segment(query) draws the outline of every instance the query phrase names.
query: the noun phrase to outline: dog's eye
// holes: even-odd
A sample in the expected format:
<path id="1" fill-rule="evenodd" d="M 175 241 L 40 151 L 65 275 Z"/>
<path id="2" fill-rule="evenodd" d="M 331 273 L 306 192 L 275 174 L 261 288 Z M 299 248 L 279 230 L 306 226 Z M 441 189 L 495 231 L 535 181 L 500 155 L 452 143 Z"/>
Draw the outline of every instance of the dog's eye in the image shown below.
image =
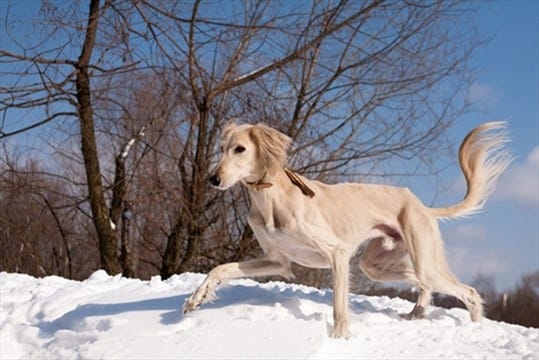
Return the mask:
<path id="1" fill-rule="evenodd" d="M 234 153 L 238 153 L 236 154 L 242 153 L 246 150 L 244 146 L 238 145 L 240 146 L 238 146 L 234 149 Z"/>

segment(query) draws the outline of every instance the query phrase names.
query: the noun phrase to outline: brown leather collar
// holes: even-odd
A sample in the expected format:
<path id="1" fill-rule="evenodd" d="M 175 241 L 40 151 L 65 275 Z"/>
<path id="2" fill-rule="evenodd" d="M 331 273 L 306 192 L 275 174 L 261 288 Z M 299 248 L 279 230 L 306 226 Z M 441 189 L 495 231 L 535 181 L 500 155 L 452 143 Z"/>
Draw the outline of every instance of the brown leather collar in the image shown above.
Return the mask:
<path id="1" fill-rule="evenodd" d="M 273 186 L 273 184 L 269 182 L 265 182 L 263 181 L 267 174 L 266 172 L 258 181 L 254 182 L 246 182 L 247 185 L 254 188 L 257 191 L 259 191 Z"/>
<path id="2" fill-rule="evenodd" d="M 305 184 L 301 178 L 294 172 L 287 168 L 283 168 L 286 174 L 294 185 L 298 187 L 302 192 L 305 195 L 311 198 L 315 197 L 315 192 Z M 254 182 L 246 182 L 247 185 L 254 188 L 257 191 L 272 187 L 274 185 L 270 182 L 265 182 L 263 181 L 267 174 L 266 172 L 258 181 Z"/>

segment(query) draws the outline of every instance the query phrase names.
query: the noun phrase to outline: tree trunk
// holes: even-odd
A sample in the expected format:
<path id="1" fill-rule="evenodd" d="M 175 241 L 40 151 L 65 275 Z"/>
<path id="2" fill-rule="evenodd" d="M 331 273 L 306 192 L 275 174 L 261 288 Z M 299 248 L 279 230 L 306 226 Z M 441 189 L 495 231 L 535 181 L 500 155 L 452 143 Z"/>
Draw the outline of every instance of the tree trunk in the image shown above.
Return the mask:
<path id="1" fill-rule="evenodd" d="M 88 191 L 93 221 L 99 241 L 101 267 L 110 274 L 122 273 L 122 269 L 118 257 L 118 244 L 109 216 L 109 212 L 106 205 L 101 177 L 96 141 L 91 100 L 90 81 L 88 67 L 91 57 L 92 50 L 94 46 L 99 16 L 99 0 L 91 0 L 89 10 L 88 25 L 82 51 L 76 66 L 76 95 L 78 103 L 78 114 L 80 125 L 82 153 L 87 177 Z"/>
<path id="2" fill-rule="evenodd" d="M 206 178 L 208 174 L 208 136 L 209 104 L 205 98 L 197 105 L 199 112 L 198 132 L 196 142 L 194 160 L 191 171 L 191 177 L 192 181 L 188 183 L 188 188 L 184 188 L 185 204 L 185 208 L 182 209 L 174 228 L 169 236 L 161 271 L 162 278 L 166 279 L 174 274 L 191 270 L 193 262 L 196 258 L 199 242 L 204 234 L 206 225 L 204 218 L 204 213 L 206 198 L 204 197 L 206 184 Z"/>
<path id="3" fill-rule="evenodd" d="M 180 262 L 182 251 L 183 240 L 182 231 L 183 222 L 184 214 L 183 216 L 184 211 L 182 210 L 180 215 L 179 215 L 174 228 L 168 236 L 167 239 L 167 243 L 164 255 L 160 272 L 162 279 L 166 279 L 170 277 L 176 273 Z"/>
<path id="4" fill-rule="evenodd" d="M 136 262 L 133 251 L 133 245 L 132 240 L 130 237 L 130 229 L 132 214 L 129 206 L 125 206 L 122 215 L 121 245 L 121 262 L 124 276 L 134 278 L 136 277 Z"/>

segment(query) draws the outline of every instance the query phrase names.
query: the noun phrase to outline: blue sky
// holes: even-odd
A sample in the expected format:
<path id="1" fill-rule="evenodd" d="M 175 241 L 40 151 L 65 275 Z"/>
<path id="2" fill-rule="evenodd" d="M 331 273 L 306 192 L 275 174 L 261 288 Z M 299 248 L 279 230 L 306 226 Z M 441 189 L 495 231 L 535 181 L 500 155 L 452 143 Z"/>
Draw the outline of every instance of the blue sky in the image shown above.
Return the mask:
<path id="1" fill-rule="evenodd" d="M 474 126 L 485 121 L 506 120 L 512 142 L 508 145 L 517 159 L 500 179 L 496 190 L 487 204 L 484 212 L 468 219 L 445 223 L 442 228 L 446 244 L 446 251 L 451 267 L 460 278 L 469 282 L 479 273 L 493 277 L 499 290 L 510 288 L 518 281 L 523 273 L 539 270 L 539 1 L 529 0 L 510 1 L 488 1 L 481 4 L 477 15 L 480 34 L 487 37 L 492 36 L 492 40 L 473 55 L 472 64 L 478 71 L 476 81 L 472 87 L 471 94 L 479 110 L 462 118 L 453 130 L 455 139 L 460 139 Z M 464 194 L 465 188 L 463 179 L 456 164 L 447 173 L 453 185 L 435 201 L 437 205 L 457 202 Z"/>

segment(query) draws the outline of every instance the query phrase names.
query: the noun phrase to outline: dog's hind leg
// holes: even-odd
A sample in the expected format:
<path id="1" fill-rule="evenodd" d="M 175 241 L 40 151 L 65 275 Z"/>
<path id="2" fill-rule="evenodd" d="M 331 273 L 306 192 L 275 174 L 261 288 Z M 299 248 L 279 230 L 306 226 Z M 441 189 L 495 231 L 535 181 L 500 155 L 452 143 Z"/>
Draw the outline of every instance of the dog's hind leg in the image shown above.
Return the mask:
<path id="1" fill-rule="evenodd" d="M 401 318 L 409 320 L 420 319 L 424 318 L 425 311 L 426 307 L 430 304 L 432 296 L 432 291 L 430 288 L 420 287 L 419 292 L 418 298 L 414 307 L 410 313 L 401 314 Z"/>
<path id="2" fill-rule="evenodd" d="M 451 273 L 446 264 L 443 265 L 438 272 L 439 276 L 434 283 L 435 291 L 454 296 L 463 302 L 469 312 L 471 320 L 475 322 L 479 321 L 483 314 L 483 302 L 480 295 L 475 289 L 460 282 L 458 280 L 455 275 Z"/>
<path id="3" fill-rule="evenodd" d="M 403 240 L 411 260 L 416 279 L 416 285 L 419 289 L 419 296 L 413 309 L 409 314 L 403 315 L 403 318 L 410 319 L 423 318 L 426 307 L 430 304 L 434 288 L 433 280 L 437 278 L 438 264 L 443 258 L 443 252 L 441 248 L 441 237 L 436 219 L 431 217 L 423 211 L 420 206 L 409 205 L 404 207 L 399 216 L 399 221 L 403 235 Z"/>
<path id="4" fill-rule="evenodd" d="M 413 267 L 408 256 L 409 255 L 401 239 L 393 239 L 395 246 L 390 250 L 384 250 L 388 247 L 383 244 L 387 243 L 387 239 L 381 238 L 377 238 L 372 240 L 364 250 L 360 258 L 359 266 L 363 272 L 373 280 L 380 281 L 403 281 L 417 285 L 420 289 L 419 295 L 417 303 L 411 313 L 402 315 L 403 318 L 410 319 L 423 318 L 425 308 L 429 305 L 431 298 L 431 291 L 429 287 L 421 286 L 417 278 Z"/>
<path id="5" fill-rule="evenodd" d="M 405 207 L 399 217 L 405 240 L 414 268 L 420 293 L 415 307 L 407 317 L 415 318 L 421 315 L 430 302 L 432 290 L 457 297 L 465 304 L 470 314 L 472 321 L 479 321 L 482 315 L 482 299 L 476 290 L 459 282 L 449 269 L 444 255 L 442 239 L 437 220 L 415 207 Z"/>

